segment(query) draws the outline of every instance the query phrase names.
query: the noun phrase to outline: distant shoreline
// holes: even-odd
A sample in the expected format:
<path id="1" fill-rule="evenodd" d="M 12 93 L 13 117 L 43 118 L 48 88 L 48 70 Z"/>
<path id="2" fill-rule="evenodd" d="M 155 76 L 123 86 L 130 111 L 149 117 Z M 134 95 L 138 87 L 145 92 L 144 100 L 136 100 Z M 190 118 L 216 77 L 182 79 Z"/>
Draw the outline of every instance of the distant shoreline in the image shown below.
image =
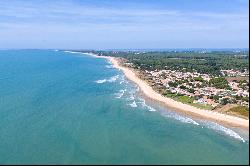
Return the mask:
<path id="1" fill-rule="evenodd" d="M 176 109 L 176 111 L 180 111 L 207 119 L 208 119 L 234 127 L 238 127 L 249 130 L 249 120 L 248 120 L 241 118 L 220 113 L 202 109 L 186 104 L 176 101 L 170 98 L 165 97 L 158 93 L 154 91 L 152 87 L 150 86 L 144 81 L 137 77 L 134 71 L 126 67 L 120 65 L 119 62 L 119 58 L 112 57 L 106 56 L 99 56 L 95 54 L 91 53 L 88 55 L 90 55 L 97 58 L 104 58 L 110 60 L 115 68 L 122 70 L 126 77 L 130 80 L 136 83 L 140 88 L 144 95 L 145 95 L 149 98 L 163 103 L 168 107 L 170 107 Z"/>

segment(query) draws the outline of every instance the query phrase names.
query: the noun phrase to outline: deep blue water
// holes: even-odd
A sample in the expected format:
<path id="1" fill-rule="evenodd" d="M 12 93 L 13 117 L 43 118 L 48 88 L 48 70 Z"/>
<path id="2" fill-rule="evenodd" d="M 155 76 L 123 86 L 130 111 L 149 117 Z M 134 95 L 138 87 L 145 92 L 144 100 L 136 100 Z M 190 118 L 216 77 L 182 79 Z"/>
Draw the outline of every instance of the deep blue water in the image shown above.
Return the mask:
<path id="1" fill-rule="evenodd" d="M 140 94 L 137 87 L 125 78 L 122 72 L 115 69 L 104 59 L 97 59 L 87 55 L 59 51 L 43 50 L 1 50 L 0 55 L 0 164 L 247 164 L 249 151 L 248 147 L 249 143 L 243 136 L 235 131 L 212 122 L 194 119 L 180 115 L 160 106 L 156 103 L 144 99 Z"/>

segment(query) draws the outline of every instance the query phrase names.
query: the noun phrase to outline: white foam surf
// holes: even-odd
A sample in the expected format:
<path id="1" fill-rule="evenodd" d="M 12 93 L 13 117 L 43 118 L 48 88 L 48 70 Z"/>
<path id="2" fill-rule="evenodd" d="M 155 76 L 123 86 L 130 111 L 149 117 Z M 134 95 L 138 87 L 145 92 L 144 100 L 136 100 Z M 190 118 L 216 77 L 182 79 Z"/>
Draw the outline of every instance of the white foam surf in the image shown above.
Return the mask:
<path id="1" fill-rule="evenodd" d="M 145 100 L 140 98 L 139 97 L 140 102 L 139 102 L 142 106 L 143 107 L 147 108 L 149 112 L 150 111 L 153 112 L 157 110 L 152 107 L 146 104 Z"/>
<path id="2" fill-rule="evenodd" d="M 125 88 L 124 90 L 120 90 L 119 92 L 115 94 L 116 96 L 116 98 L 121 98 L 124 94 L 126 90 Z"/>
<path id="3" fill-rule="evenodd" d="M 67 51 L 62 51 L 66 53 L 76 54 L 89 55 L 91 55 L 91 53 L 85 53 L 81 52 Z"/>
<path id="4" fill-rule="evenodd" d="M 135 101 L 134 101 L 128 105 L 130 105 L 130 106 L 135 108 L 136 106 L 137 108 L 137 105 Z"/>
<path id="5" fill-rule="evenodd" d="M 80 52 L 67 51 L 63 51 L 66 53 L 79 54 Z"/>
<path id="6" fill-rule="evenodd" d="M 117 76 L 114 76 L 107 80 L 107 82 L 115 82 L 119 77 L 119 75 L 115 75 Z"/>
<path id="7" fill-rule="evenodd" d="M 179 116 L 174 116 L 174 118 L 182 122 L 186 123 L 190 123 L 196 125 L 201 125 L 192 119 L 187 117 Z"/>
<path id="8" fill-rule="evenodd" d="M 177 114 L 178 113 L 169 112 L 165 112 L 161 114 L 166 117 L 175 119 L 181 122 L 186 123 L 193 124 L 199 126 L 200 124 L 192 119 L 191 118 L 182 116 Z"/>
<path id="9" fill-rule="evenodd" d="M 99 80 L 95 81 L 96 83 L 101 84 L 106 82 L 108 80 L 104 79 L 103 80 Z"/>
<path id="10" fill-rule="evenodd" d="M 206 122 L 204 123 L 205 127 L 206 127 L 210 129 L 212 129 L 218 132 L 221 132 L 229 136 L 239 140 L 243 142 L 245 142 L 245 140 L 238 134 L 234 131 L 230 129 L 218 124 L 214 122 Z"/>
<path id="11" fill-rule="evenodd" d="M 125 82 L 125 78 L 124 75 L 122 75 L 120 80 L 119 84 L 123 84 Z"/>
<path id="12" fill-rule="evenodd" d="M 112 83 L 110 82 L 115 82 L 119 77 L 119 75 L 115 75 L 117 76 L 113 76 L 108 79 L 103 79 L 95 81 L 96 83 L 100 84 L 108 82 Z"/>
<path id="13" fill-rule="evenodd" d="M 115 67 L 112 65 L 106 65 L 105 67 L 110 69 Z"/>
<path id="14" fill-rule="evenodd" d="M 134 101 L 135 99 L 135 90 L 133 89 L 130 91 L 129 91 L 127 100 L 130 101 Z"/>
<path id="15" fill-rule="evenodd" d="M 148 111 L 153 112 L 155 112 L 157 110 L 147 105 L 146 106 L 148 109 Z"/>
<path id="16" fill-rule="evenodd" d="M 132 94 L 129 98 L 129 100 L 134 100 L 135 98 Z"/>
<path id="17" fill-rule="evenodd" d="M 119 82 L 119 84 L 123 84 L 125 82 L 123 80 Z"/>

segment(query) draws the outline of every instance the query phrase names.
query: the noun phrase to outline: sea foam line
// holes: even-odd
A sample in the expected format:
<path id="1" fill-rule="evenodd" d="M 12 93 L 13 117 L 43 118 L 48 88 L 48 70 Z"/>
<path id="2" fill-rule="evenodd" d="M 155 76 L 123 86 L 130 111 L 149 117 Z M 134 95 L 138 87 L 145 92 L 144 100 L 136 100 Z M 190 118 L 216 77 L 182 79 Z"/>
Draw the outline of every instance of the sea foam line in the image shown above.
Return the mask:
<path id="1" fill-rule="evenodd" d="M 112 65 L 105 65 L 105 67 L 111 69 L 115 67 Z"/>
<path id="2" fill-rule="evenodd" d="M 230 129 L 218 124 L 214 122 L 208 122 L 208 121 L 204 123 L 205 127 L 210 128 L 208 129 L 212 129 L 219 132 L 222 132 L 227 135 L 239 140 L 243 142 L 245 142 L 245 140 L 238 134 L 234 131 Z"/>
<path id="3" fill-rule="evenodd" d="M 132 106 L 130 107 L 137 107 L 137 105 L 135 101 L 134 101 L 128 105 Z"/>
<path id="4" fill-rule="evenodd" d="M 175 119 L 181 122 L 186 123 L 193 124 L 199 126 L 200 124 L 192 119 L 191 118 L 182 116 L 177 114 L 178 113 L 169 112 L 165 112 L 161 114 L 166 117 Z"/>
<path id="5" fill-rule="evenodd" d="M 90 55 L 92 54 L 88 53 L 78 52 L 70 51 L 62 51 L 66 53 L 77 54 Z"/>
<path id="6" fill-rule="evenodd" d="M 119 77 L 119 75 L 115 75 L 117 76 L 113 76 L 108 79 L 103 79 L 95 81 L 96 83 L 101 84 L 107 82 L 115 82 Z"/>
<path id="7" fill-rule="evenodd" d="M 79 54 L 80 52 L 67 51 L 63 51 L 66 53 Z"/>
<path id="8" fill-rule="evenodd" d="M 175 119 L 184 123 L 188 123 L 196 125 L 199 125 L 199 123 L 198 123 L 192 119 L 187 117 L 183 117 L 175 113 L 168 112 L 165 112 L 161 114 L 166 117 Z M 140 98 L 138 99 L 142 102 L 139 102 L 143 105 L 141 106 L 148 108 L 149 111 L 155 111 L 157 110 L 151 107 L 152 106 L 147 105 L 144 99 Z"/>
<path id="9" fill-rule="evenodd" d="M 125 81 L 125 76 L 123 74 L 121 77 L 121 82 L 120 80 L 119 84 L 123 84 Z"/>
<path id="10" fill-rule="evenodd" d="M 118 83 L 121 84 L 125 82 L 123 80 Z"/>
<path id="11" fill-rule="evenodd" d="M 152 106 L 147 105 L 144 99 L 139 98 L 140 102 L 137 102 L 142 104 L 142 107 L 144 107 L 148 109 L 148 111 L 149 111 L 153 112 L 157 110 L 151 107 Z"/>
<path id="12" fill-rule="evenodd" d="M 126 90 L 126 89 L 122 90 L 119 90 L 119 93 L 114 94 L 116 95 L 116 98 L 121 98 L 124 94 Z"/>
<path id="13" fill-rule="evenodd" d="M 133 94 L 130 94 L 129 100 L 134 100 L 135 98 Z"/>

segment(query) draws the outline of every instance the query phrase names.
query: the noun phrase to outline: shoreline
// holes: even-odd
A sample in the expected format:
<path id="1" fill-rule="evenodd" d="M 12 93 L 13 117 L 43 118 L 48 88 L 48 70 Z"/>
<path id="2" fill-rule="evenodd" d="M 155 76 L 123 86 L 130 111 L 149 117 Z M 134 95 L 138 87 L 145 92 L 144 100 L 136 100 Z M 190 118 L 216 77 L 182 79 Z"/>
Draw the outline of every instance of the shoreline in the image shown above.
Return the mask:
<path id="1" fill-rule="evenodd" d="M 162 103 L 167 107 L 172 108 L 177 112 L 183 112 L 181 113 L 191 114 L 197 117 L 200 117 L 204 119 L 208 119 L 223 124 L 233 127 L 240 127 L 240 128 L 249 130 L 249 120 L 220 113 L 202 109 L 186 104 L 176 101 L 170 98 L 165 97 L 158 93 L 154 91 L 152 87 L 148 85 L 145 81 L 138 78 L 134 71 L 126 67 L 120 65 L 119 62 L 118 58 L 114 57 L 106 56 L 100 56 L 93 54 L 88 54 L 90 55 L 97 58 L 103 58 L 107 59 L 112 63 L 115 68 L 121 70 L 127 78 L 137 84 L 144 95 L 149 98 Z"/>

